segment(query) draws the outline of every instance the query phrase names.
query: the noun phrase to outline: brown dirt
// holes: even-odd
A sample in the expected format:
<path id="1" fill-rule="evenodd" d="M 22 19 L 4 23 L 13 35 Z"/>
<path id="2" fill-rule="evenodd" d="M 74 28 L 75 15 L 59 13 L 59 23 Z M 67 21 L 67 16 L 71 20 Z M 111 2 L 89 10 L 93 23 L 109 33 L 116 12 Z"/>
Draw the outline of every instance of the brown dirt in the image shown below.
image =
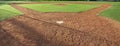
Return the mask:
<path id="1" fill-rule="evenodd" d="M 68 4 L 66 4 L 53 4 L 59 6 L 64 6 Z"/>
<path id="2" fill-rule="evenodd" d="M 98 8 L 84 12 L 80 13 L 42 13 L 29 9 L 21 7 L 15 4 L 12 5 L 12 6 L 26 14 L 22 15 L 24 16 L 18 16 L 5 21 L 1 22 L 2 27 L 1 28 L 2 30 L 3 28 L 6 33 L 4 34 L 10 34 L 10 36 L 16 39 L 16 41 L 10 40 L 18 44 L 21 43 L 20 44 L 19 46 L 119 46 L 120 41 L 120 24 L 118 22 L 105 18 L 102 17 L 97 15 L 98 14 L 103 10 L 104 10 L 111 6 L 112 5 L 106 4 L 105 4 Z M 64 23 L 59 25 L 59 24 L 54 23 L 57 21 L 61 20 L 65 22 Z M 1 36 L 0 38 L 2 38 Z M 1 42 L 0 44 L 1 46 Z M 11 42 L 10 44 L 12 44 Z M 7 38 L 7 35 L 6 36 Z M 18 40 L 18 43 L 17 42 Z"/>
<path id="3" fill-rule="evenodd" d="M 25 46 L 17 40 L 17 39 L 12 36 L 10 35 L 12 34 L 5 32 L 7 31 L 1 28 L 0 29 L 0 46 Z M 13 43 L 14 43 L 14 44 L 13 45 Z"/>

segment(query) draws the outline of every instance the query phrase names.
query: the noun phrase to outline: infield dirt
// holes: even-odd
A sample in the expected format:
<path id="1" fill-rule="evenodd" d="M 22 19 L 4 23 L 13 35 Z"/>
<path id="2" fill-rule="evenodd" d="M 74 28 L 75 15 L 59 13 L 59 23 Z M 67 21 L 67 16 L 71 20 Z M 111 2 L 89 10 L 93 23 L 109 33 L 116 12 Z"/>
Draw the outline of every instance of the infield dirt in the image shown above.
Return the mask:
<path id="1" fill-rule="evenodd" d="M 29 9 L 22 7 L 16 4 L 12 4 L 13 7 L 24 13 L 24 15 L 23 16 L 19 16 L 12 18 L 8 20 L 3 21 L 0 23 L 2 27 L 0 32 L 4 32 L 0 35 L 0 40 L 2 37 L 4 41 L 0 41 L 1 42 L 0 45 L 3 46 L 9 46 L 7 45 L 15 46 L 119 46 L 120 41 L 120 24 L 117 22 L 113 20 L 109 19 L 99 16 L 98 15 L 100 12 L 112 6 L 110 4 L 106 4 L 100 5 L 102 6 L 85 12 L 75 13 L 67 13 L 63 12 L 57 13 L 59 12 L 53 13 L 43 13 L 39 12 Z M 65 22 L 61 24 L 57 24 L 56 21 L 63 21 Z M 11 37 L 8 39 L 4 39 L 4 37 Z M 13 44 L 14 42 L 16 44 Z M 10 38 L 10 42 L 9 40 Z M 12 41 L 13 43 L 11 43 Z M 7 41 L 7 44 L 6 43 Z"/>

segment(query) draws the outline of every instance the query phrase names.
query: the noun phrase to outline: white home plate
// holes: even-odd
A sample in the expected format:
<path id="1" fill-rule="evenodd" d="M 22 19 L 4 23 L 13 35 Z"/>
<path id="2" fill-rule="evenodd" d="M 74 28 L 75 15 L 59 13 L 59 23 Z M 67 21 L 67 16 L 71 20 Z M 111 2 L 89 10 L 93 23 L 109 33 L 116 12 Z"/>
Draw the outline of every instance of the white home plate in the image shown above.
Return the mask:
<path id="1" fill-rule="evenodd" d="M 62 21 L 56 21 L 57 24 L 61 24 L 65 22 Z"/>

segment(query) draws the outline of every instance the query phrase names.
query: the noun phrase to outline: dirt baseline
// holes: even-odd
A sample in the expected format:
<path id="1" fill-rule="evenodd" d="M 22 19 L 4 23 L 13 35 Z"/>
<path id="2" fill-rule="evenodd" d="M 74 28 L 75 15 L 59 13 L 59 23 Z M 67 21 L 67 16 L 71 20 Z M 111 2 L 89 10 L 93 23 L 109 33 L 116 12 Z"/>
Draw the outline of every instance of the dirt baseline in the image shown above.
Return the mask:
<path id="1" fill-rule="evenodd" d="M 120 40 L 119 42 L 120 35 L 120 31 L 119 27 L 120 27 L 119 23 L 115 22 L 116 21 L 110 20 L 96 15 L 98 14 L 103 10 L 104 10 L 112 5 L 106 4 L 105 4 L 98 8 L 88 11 L 80 13 L 41 13 L 33 10 L 18 6 L 19 5 L 13 4 L 12 6 L 17 9 L 25 13 L 23 16 L 14 17 L 14 18 L 1 22 L 2 27 L 1 28 L 1 32 L 3 29 L 6 33 L 4 34 L 10 34 L 10 37 L 12 37 L 16 39 L 15 41 L 13 40 L 11 40 L 17 44 L 8 43 L 11 44 L 13 46 L 18 46 L 18 44 L 20 44 L 19 46 L 119 46 Z M 55 23 L 55 22 L 59 20 L 65 21 L 64 22 L 64 23 L 60 25 Z M 1 41 L 0 46 L 2 43 Z M 5 35 L 6 37 L 8 36 L 6 35 Z M 0 38 L 2 38 L 1 36 Z M 8 40 L 7 42 L 9 42 Z M 8 46 L 7 44 L 6 46 Z"/>

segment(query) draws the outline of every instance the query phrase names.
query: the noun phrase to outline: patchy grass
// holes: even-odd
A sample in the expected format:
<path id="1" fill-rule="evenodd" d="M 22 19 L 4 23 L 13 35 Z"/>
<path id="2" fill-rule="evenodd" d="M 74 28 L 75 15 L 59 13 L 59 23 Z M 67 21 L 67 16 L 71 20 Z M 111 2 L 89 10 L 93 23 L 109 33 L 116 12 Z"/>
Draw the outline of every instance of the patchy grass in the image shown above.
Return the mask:
<path id="1" fill-rule="evenodd" d="M 18 15 L 23 14 L 9 5 L 5 4 L 1 4 L 0 7 L 0 21 L 13 17 Z"/>
<path id="2" fill-rule="evenodd" d="M 28 8 L 41 12 L 81 12 L 85 11 L 98 7 L 100 5 L 96 5 L 82 4 L 66 4 L 63 6 L 61 6 L 53 4 L 21 4 L 20 6 Z"/>
<path id="3" fill-rule="evenodd" d="M 120 21 L 120 3 L 118 2 L 114 3 L 116 2 L 113 2 L 108 4 L 112 4 L 112 7 L 102 12 L 100 15 L 103 16 L 110 18 L 115 20 Z"/>

